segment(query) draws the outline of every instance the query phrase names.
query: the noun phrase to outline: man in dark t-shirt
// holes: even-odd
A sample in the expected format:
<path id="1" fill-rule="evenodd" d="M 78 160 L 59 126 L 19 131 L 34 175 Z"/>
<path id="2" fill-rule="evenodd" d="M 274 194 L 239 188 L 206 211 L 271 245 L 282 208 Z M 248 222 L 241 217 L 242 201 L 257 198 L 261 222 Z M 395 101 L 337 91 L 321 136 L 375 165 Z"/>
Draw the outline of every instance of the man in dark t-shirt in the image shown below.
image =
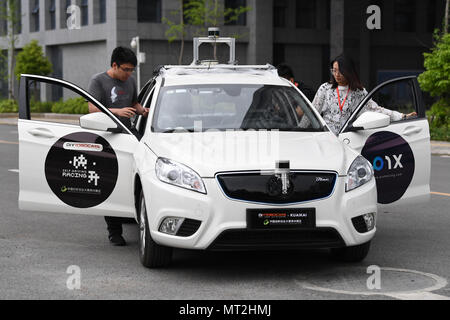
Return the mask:
<path id="1" fill-rule="evenodd" d="M 102 105 L 106 107 L 115 115 L 116 115 L 127 128 L 131 129 L 131 122 L 130 118 L 137 114 L 147 116 L 148 114 L 148 109 L 142 107 L 137 101 L 138 91 L 135 80 L 130 76 L 134 71 L 137 64 L 137 60 L 136 56 L 132 50 L 124 47 L 119 47 L 113 50 L 111 61 L 111 68 L 106 72 L 94 75 L 91 80 L 88 89 L 89 93 L 99 101 Z M 122 236 L 122 228 L 123 218 L 111 217 L 105 217 L 109 234 L 109 239 L 112 244 L 116 246 L 123 246 L 127 244 Z M 100 112 L 100 110 L 89 102 L 89 113 Z"/>

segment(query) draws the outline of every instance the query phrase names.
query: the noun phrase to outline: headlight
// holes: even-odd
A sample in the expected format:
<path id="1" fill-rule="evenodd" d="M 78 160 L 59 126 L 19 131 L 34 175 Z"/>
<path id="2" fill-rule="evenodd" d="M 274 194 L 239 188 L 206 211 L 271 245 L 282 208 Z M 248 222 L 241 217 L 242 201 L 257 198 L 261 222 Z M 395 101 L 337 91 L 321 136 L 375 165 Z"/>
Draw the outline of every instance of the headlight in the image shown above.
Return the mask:
<path id="1" fill-rule="evenodd" d="M 206 190 L 203 182 L 199 175 L 194 171 L 186 166 L 171 160 L 164 158 L 159 158 L 156 163 L 156 176 L 163 182 L 184 188 L 206 194 Z"/>
<path id="2" fill-rule="evenodd" d="M 372 167 L 369 161 L 367 161 L 363 156 L 358 156 L 351 165 L 347 174 L 346 183 L 346 192 L 347 192 L 359 187 L 368 182 L 373 178 L 374 172 Z"/>

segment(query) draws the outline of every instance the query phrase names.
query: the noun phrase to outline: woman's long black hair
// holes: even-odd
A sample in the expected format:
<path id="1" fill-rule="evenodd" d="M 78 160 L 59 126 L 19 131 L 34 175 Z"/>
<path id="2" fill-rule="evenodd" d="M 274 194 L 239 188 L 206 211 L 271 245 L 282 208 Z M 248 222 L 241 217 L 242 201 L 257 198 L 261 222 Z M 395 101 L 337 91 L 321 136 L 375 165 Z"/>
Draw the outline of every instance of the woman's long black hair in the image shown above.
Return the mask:
<path id="1" fill-rule="evenodd" d="M 363 90 L 363 85 L 362 85 L 353 60 L 349 57 L 343 54 L 332 60 L 331 65 L 331 69 L 333 69 L 334 62 L 338 62 L 339 68 L 340 73 L 344 76 L 348 83 L 350 90 L 354 91 L 359 90 Z M 330 83 L 332 84 L 332 88 L 334 89 L 338 87 L 338 85 L 332 73 L 331 75 Z"/>

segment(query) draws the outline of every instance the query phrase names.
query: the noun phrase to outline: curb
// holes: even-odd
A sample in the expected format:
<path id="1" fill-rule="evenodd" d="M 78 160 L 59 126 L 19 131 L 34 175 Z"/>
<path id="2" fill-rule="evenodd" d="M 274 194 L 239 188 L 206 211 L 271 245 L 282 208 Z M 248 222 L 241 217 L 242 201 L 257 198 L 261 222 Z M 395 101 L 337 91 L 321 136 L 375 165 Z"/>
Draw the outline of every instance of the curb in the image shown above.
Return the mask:
<path id="1" fill-rule="evenodd" d="M 31 116 L 35 119 L 58 120 L 58 122 L 72 124 L 77 123 L 79 119 L 84 114 L 64 114 L 44 113 L 32 113 Z M 0 114 L 0 125 L 6 125 L 17 126 L 18 118 L 18 113 L 6 113 L 4 114 Z"/>

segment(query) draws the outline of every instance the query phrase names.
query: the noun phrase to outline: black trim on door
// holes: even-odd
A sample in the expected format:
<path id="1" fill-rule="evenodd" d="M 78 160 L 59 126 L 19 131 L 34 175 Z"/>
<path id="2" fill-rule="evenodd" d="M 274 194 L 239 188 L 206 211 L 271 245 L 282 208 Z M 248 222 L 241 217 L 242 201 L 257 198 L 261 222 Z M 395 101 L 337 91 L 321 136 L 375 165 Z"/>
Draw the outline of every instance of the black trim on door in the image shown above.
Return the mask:
<path id="1" fill-rule="evenodd" d="M 370 92 L 360 103 L 351 116 L 344 125 L 339 133 L 343 133 L 352 131 L 352 125 L 356 118 L 355 118 L 362 108 L 372 97 L 378 90 L 387 85 L 397 82 L 408 80 L 412 80 L 413 86 L 413 90 L 414 100 L 418 115 L 418 119 L 424 118 L 426 117 L 425 112 L 422 93 L 419 85 L 417 80 L 417 76 L 404 76 L 406 77 L 395 78 L 382 83 Z"/>
<path id="2" fill-rule="evenodd" d="M 88 94 L 82 89 L 76 85 L 68 81 L 46 77 L 40 76 L 22 74 L 24 75 L 21 75 L 19 91 L 19 119 L 24 120 L 31 120 L 31 116 L 29 100 L 29 86 L 32 81 L 36 81 L 51 84 L 57 84 L 72 91 L 76 93 L 98 108 L 102 112 L 109 116 L 121 129 L 120 133 L 133 134 L 129 129 L 124 126 L 122 122 L 115 117 L 111 112 L 93 97 Z"/>

